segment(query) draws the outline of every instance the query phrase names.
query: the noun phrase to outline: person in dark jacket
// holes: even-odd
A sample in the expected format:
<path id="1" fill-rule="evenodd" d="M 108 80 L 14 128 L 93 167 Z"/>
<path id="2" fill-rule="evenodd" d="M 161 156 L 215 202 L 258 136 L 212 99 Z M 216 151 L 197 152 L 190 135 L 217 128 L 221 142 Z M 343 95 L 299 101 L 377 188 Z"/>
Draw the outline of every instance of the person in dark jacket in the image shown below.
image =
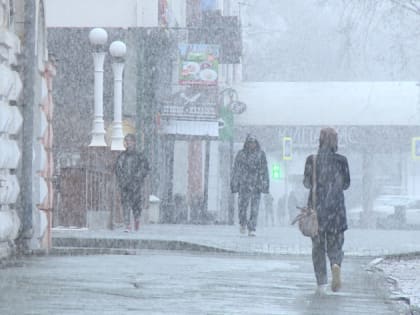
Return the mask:
<path id="1" fill-rule="evenodd" d="M 306 188 L 310 189 L 308 207 L 315 207 L 318 219 L 319 230 L 318 235 L 312 238 L 312 257 L 317 284 L 317 293 L 321 294 L 324 293 L 328 282 L 327 277 L 327 269 L 326 254 L 328 255 L 332 276 L 331 290 L 335 292 L 339 290 L 341 286 L 341 266 L 344 254 L 342 249 L 344 241 L 344 231 L 348 229 L 346 215 L 345 200 L 343 191 L 349 188 L 350 182 L 349 166 L 346 157 L 336 153 L 338 148 L 338 137 L 336 131 L 332 128 L 323 128 L 320 133 L 318 154 L 307 156 L 305 166 L 303 183 Z M 313 187 L 313 172 L 314 158 L 315 160 L 315 179 L 316 177 L 315 187 Z M 312 205 L 312 190 L 315 189 L 315 204 L 316 205 Z"/>
<path id="2" fill-rule="evenodd" d="M 115 173 L 120 190 L 121 200 L 123 210 L 125 229 L 126 233 L 131 230 L 130 222 L 131 210 L 134 218 L 134 226 L 135 230 L 139 230 L 139 222 L 142 209 L 143 199 L 143 192 L 142 190 L 145 178 L 148 174 L 150 170 L 148 161 L 144 155 L 136 150 L 136 140 L 134 134 L 127 134 L 124 139 L 126 150 L 120 153 L 115 164 Z"/>
<path id="3" fill-rule="evenodd" d="M 238 152 L 235 158 L 231 181 L 231 189 L 232 193 L 238 193 L 238 203 L 240 231 L 243 235 L 248 228 L 248 236 L 255 236 L 261 193 L 269 194 L 269 177 L 266 156 L 263 150 L 261 150 L 259 143 L 254 136 L 248 135 L 244 143 L 243 149 Z M 248 220 L 247 210 L 250 203 L 250 215 Z"/>

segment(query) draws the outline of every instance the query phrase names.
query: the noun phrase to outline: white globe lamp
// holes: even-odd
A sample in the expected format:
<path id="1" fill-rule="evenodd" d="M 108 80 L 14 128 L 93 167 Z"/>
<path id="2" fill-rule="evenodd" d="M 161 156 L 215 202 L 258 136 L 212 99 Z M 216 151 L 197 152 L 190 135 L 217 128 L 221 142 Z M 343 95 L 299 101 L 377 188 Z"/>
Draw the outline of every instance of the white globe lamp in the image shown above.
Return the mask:
<path id="1" fill-rule="evenodd" d="M 91 44 L 97 46 L 101 45 L 105 45 L 108 39 L 108 35 L 106 31 L 102 28 L 95 28 L 91 30 L 89 34 L 89 40 Z"/>

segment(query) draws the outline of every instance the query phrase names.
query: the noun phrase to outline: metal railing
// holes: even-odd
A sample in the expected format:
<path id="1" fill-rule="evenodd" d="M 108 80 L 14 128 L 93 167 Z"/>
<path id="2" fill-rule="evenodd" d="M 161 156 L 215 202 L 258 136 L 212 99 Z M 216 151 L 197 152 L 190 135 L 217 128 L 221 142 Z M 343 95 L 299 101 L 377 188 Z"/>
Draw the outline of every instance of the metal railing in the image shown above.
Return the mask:
<path id="1" fill-rule="evenodd" d="M 90 218 L 94 217 L 96 221 L 94 224 L 103 226 L 109 228 L 113 228 L 114 224 L 122 221 L 120 211 L 118 186 L 117 188 L 114 174 L 110 171 L 93 169 L 86 167 L 79 167 L 73 166 L 61 168 L 56 187 L 56 192 L 57 196 L 56 200 L 55 209 L 58 213 L 55 216 L 54 226 L 79 227 L 90 227 L 93 223 Z M 103 213 L 102 217 L 98 214 Z"/>

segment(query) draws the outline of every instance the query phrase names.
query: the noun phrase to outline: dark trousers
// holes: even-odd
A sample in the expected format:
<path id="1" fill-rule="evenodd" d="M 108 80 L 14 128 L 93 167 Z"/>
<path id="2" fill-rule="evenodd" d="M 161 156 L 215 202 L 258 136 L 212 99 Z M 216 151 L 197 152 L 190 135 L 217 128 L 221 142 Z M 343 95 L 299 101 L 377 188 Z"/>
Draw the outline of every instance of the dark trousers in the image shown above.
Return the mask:
<path id="1" fill-rule="evenodd" d="M 239 192 L 238 197 L 239 222 L 241 226 L 247 226 L 249 231 L 255 231 L 257 223 L 259 207 L 261 195 L 259 192 Z M 250 204 L 250 213 L 249 220 L 247 213 L 249 202 Z"/>
<path id="2" fill-rule="evenodd" d="M 326 284 L 328 283 L 327 272 L 327 266 L 326 255 L 328 256 L 331 267 L 334 264 L 341 265 L 343 259 L 344 253 L 342 249 L 344 241 L 344 232 L 335 233 L 323 232 L 317 236 L 312 239 L 312 257 L 315 274 L 318 285 Z"/>
<path id="3" fill-rule="evenodd" d="M 131 211 L 133 212 L 133 216 L 135 221 L 139 220 L 142 210 L 142 199 L 141 190 L 134 191 L 130 190 L 126 190 L 125 189 L 121 190 L 121 201 L 123 210 L 124 222 L 125 226 L 130 224 L 130 219 Z"/>

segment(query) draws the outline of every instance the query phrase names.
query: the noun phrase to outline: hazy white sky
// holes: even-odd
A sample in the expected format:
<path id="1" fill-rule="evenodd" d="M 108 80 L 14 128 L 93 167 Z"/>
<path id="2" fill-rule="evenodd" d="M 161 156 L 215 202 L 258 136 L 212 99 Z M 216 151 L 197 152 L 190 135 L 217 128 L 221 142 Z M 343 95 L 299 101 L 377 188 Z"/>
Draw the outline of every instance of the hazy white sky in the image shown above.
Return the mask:
<path id="1" fill-rule="evenodd" d="M 244 60 L 245 79 L 251 81 L 339 81 L 343 80 L 366 81 L 385 81 L 389 80 L 406 81 L 417 80 L 420 63 L 420 45 L 416 38 L 420 17 L 406 11 L 391 10 L 385 5 L 379 6 L 376 11 L 366 10 L 355 5 L 344 8 L 341 1 L 331 1 L 309 0 L 295 1 L 291 0 L 279 1 L 261 0 L 259 1 L 250 1 L 250 5 L 245 7 L 243 16 Z"/>

